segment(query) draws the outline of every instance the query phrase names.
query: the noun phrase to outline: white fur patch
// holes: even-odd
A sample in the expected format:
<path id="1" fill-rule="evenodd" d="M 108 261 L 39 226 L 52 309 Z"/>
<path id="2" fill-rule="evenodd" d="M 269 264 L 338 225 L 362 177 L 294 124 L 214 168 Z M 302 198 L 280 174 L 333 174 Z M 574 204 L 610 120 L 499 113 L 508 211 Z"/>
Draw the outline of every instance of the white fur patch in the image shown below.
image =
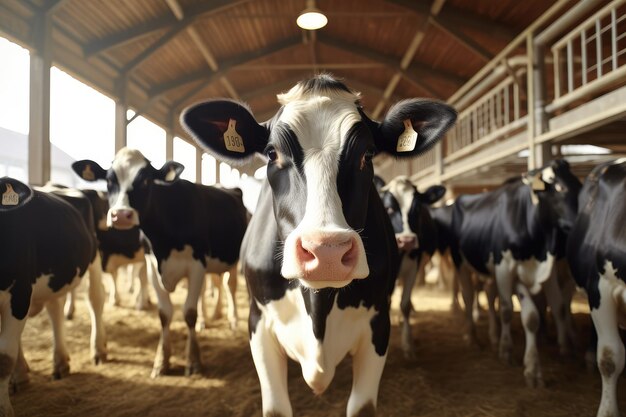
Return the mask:
<path id="1" fill-rule="evenodd" d="M 139 225 L 138 213 L 130 205 L 127 193 L 132 190 L 132 184 L 140 170 L 147 166 L 148 162 L 142 153 L 138 150 L 127 148 L 123 148 L 118 151 L 112 164 L 112 168 L 116 175 L 119 185 L 119 189 L 117 195 L 111 195 L 110 206 L 107 216 L 107 226 L 112 228 L 112 212 L 116 210 L 133 210 L 133 224 Z"/>
<path id="2" fill-rule="evenodd" d="M 555 261 L 554 255 L 548 252 L 545 261 L 538 261 L 535 257 L 525 260 L 518 260 L 514 259 L 510 250 L 502 251 L 502 259 L 500 264 L 498 264 L 498 268 L 505 267 L 509 273 L 514 273 L 519 278 L 520 282 L 528 288 L 532 294 L 537 294 L 541 289 L 542 284 L 550 278 L 554 267 Z"/>
<path id="3" fill-rule="evenodd" d="M 396 237 L 415 237 L 417 240 L 417 235 L 410 229 L 408 216 L 413 200 L 415 189 L 413 185 L 407 176 L 398 176 L 389 182 L 384 189 L 391 193 L 399 204 L 401 212 L 403 225 L 403 229 L 401 233 L 396 233 Z M 419 247 L 419 242 L 417 242 L 417 247 Z"/>
<path id="4" fill-rule="evenodd" d="M 332 380 L 336 367 L 348 353 L 354 354 L 360 343 L 371 343 L 372 333 L 370 322 L 376 313 L 374 308 L 368 309 L 364 307 L 339 309 L 335 302 L 326 320 L 326 328 L 324 340 L 320 342 L 314 337 L 312 321 L 306 310 L 300 288 L 287 291 L 284 297 L 279 300 L 273 301 L 266 305 L 256 304 L 262 312 L 261 319 L 257 325 L 257 329 L 252 338 L 259 337 L 258 332 L 272 332 L 287 355 L 301 365 L 303 377 L 311 389 L 317 394 L 324 392 Z"/>
<path id="5" fill-rule="evenodd" d="M 170 292 L 174 291 L 176 286 L 181 279 L 185 277 L 190 277 L 200 270 L 213 273 L 222 273 L 228 271 L 232 265 L 227 264 L 215 258 L 205 257 L 206 265 L 206 269 L 199 260 L 193 257 L 193 248 L 189 245 L 185 245 L 182 251 L 172 249 L 169 254 L 161 263 L 161 278 L 163 287 Z"/>
<path id="6" fill-rule="evenodd" d="M 295 264 L 295 242 L 298 236 L 309 231 L 342 232 L 351 230 L 343 214 L 342 203 L 337 190 L 337 177 L 339 169 L 339 159 L 349 131 L 361 118 L 355 103 L 358 96 L 345 92 L 328 91 L 326 95 L 305 94 L 300 86 L 296 86 L 287 93 L 278 97 L 284 108 L 279 120 L 288 124 L 296 136 L 304 152 L 304 171 L 307 187 L 307 198 L 305 214 L 301 222 L 286 238 L 282 272 L 284 277 L 292 277 L 299 268 Z M 362 241 L 357 237 L 359 260 L 355 269 L 354 278 L 365 278 L 370 274 Z"/>

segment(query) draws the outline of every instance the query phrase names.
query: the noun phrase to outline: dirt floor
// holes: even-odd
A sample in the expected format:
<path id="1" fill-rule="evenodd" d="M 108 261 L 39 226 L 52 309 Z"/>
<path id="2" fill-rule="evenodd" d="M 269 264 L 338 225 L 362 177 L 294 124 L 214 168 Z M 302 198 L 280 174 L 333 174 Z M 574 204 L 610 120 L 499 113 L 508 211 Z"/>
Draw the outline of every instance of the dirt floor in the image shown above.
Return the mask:
<path id="1" fill-rule="evenodd" d="M 160 326 L 156 308 L 143 312 L 132 310 L 130 297 L 126 294 L 121 307 L 105 306 L 105 318 L 108 334 L 109 362 L 96 366 L 89 361 L 89 317 L 84 300 L 80 299 L 74 320 L 67 323 L 67 336 L 71 359 L 71 375 L 63 380 L 51 381 L 51 327 L 45 312 L 29 320 L 23 335 L 25 355 L 31 367 L 31 381 L 11 398 L 17 416 L 223 416 L 260 416 L 261 399 L 259 386 L 247 343 L 247 295 L 242 280 L 238 294 L 240 313 L 239 329 L 231 332 L 225 319 L 212 322 L 198 335 L 205 369 L 204 375 L 188 378 L 183 375 L 186 332 L 180 308 L 186 290 L 180 285 L 173 297 L 177 308 L 173 326 L 173 375 L 152 380 L 150 373 L 159 336 Z M 526 388 L 522 372 L 523 334 L 518 314 L 513 321 L 516 367 L 501 363 L 489 348 L 468 347 L 463 338 L 463 318 L 449 311 L 450 298 L 447 292 L 428 286 L 416 290 L 413 299 L 416 311 L 412 319 L 417 345 L 418 360 L 409 363 L 402 356 L 396 307 L 394 311 L 390 348 L 380 390 L 378 416 L 503 416 L 594 416 L 600 397 L 600 376 L 584 370 L 582 347 L 570 361 L 561 360 L 555 345 L 553 332 L 548 332 L 548 342 L 539 347 L 547 388 L 535 389 Z M 350 358 L 340 365 L 332 385 L 321 397 L 315 397 L 302 379 L 298 365 L 292 362 L 289 369 L 289 389 L 295 416 L 344 416 L 351 383 Z M 590 321 L 583 302 L 574 304 L 575 317 L 582 341 L 586 340 Z M 622 376 L 619 387 L 620 409 L 626 412 L 626 382 Z M 485 319 L 479 322 L 479 337 L 488 345 L 487 324 Z"/>

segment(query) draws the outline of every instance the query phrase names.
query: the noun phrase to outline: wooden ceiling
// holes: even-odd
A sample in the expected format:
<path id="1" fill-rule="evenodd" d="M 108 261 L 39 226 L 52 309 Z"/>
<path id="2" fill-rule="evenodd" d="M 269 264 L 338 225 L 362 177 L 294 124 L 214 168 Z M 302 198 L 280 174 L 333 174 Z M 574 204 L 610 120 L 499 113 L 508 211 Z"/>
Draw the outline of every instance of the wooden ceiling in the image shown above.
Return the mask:
<path id="1" fill-rule="evenodd" d="M 317 72 L 326 71 L 346 79 L 348 85 L 362 93 L 365 109 L 375 117 L 381 116 L 391 103 L 406 97 L 431 97 L 446 100 L 518 34 L 556 1 L 548 0 L 318 0 L 316 6 L 328 16 L 328 25 L 321 30 L 310 32 L 299 29 L 294 21 L 307 4 L 302 0 L 0 0 L 0 33 L 37 53 L 47 43 L 51 47 L 53 63 L 117 100 L 124 97 L 130 107 L 164 127 L 174 129 L 177 135 L 184 135 L 176 120 L 181 109 L 194 102 L 208 97 L 234 97 L 248 102 L 259 120 L 269 118 L 277 109 L 276 94 L 287 89 L 297 81 Z M 49 27 L 49 39 L 42 39 L 42 27 Z"/>

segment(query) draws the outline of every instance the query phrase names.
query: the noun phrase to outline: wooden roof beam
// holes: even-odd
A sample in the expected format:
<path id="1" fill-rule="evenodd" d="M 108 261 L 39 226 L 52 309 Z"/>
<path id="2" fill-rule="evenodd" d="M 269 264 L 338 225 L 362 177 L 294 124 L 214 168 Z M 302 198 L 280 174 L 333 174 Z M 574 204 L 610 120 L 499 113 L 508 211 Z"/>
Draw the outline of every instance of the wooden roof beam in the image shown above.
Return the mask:
<path id="1" fill-rule="evenodd" d="M 190 74 L 178 79 L 165 83 L 161 83 L 158 87 L 154 88 L 149 91 L 149 97 L 166 94 L 168 92 L 191 83 L 198 81 L 202 81 L 209 83 L 218 78 L 223 76 L 233 68 L 245 64 L 262 57 L 273 54 L 296 45 L 300 44 L 300 37 L 290 38 L 264 48 L 258 49 L 223 62 L 218 71 L 212 72 L 205 70 Z"/>
<path id="2" fill-rule="evenodd" d="M 403 78 L 413 85 L 428 92 L 436 97 L 440 97 L 440 94 L 434 91 L 419 79 L 425 76 L 431 76 L 442 79 L 459 86 L 463 84 L 466 80 L 454 74 L 439 70 L 432 69 L 426 65 L 419 63 L 410 64 L 406 69 L 402 69 L 395 58 L 361 46 L 352 44 L 320 33 L 318 36 L 318 41 L 332 47 L 346 51 L 383 64 L 396 72 L 400 72 Z"/>
<path id="3" fill-rule="evenodd" d="M 86 45 L 83 49 L 83 54 L 85 58 L 89 58 L 115 48 L 139 39 L 158 31 L 168 29 L 173 30 L 180 22 L 175 16 L 167 15 L 146 22 L 123 31 L 98 40 Z M 216 14 L 225 10 L 238 6 L 252 0 L 210 0 L 212 1 L 202 2 L 198 6 L 190 8 L 187 12 L 189 19 L 189 25 L 193 24 L 198 19 L 209 15 Z"/>
<path id="4" fill-rule="evenodd" d="M 496 22 L 490 19 L 466 10 L 462 10 L 449 5 L 444 9 L 439 8 L 440 12 L 437 14 L 431 13 L 431 7 L 425 2 L 421 2 L 410 0 L 386 0 L 389 2 L 395 4 L 422 16 L 428 16 L 435 19 L 441 25 L 447 28 L 466 27 L 481 31 L 492 37 L 498 38 L 507 44 L 517 35 L 516 31 L 504 24 Z"/>
<path id="5" fill-rule="evenodd" d="M 441 22 L 434 18 L 429 18 L 432 25 L 448 35 L 467 49 L 476 55 L 480 58 L 485 62 L 489 62 L 495 55 L 485 49 L 480 45 L 476 42 L 464 34 L 459 31 L 455 28 L 451 26 L 444 26 Z"/>

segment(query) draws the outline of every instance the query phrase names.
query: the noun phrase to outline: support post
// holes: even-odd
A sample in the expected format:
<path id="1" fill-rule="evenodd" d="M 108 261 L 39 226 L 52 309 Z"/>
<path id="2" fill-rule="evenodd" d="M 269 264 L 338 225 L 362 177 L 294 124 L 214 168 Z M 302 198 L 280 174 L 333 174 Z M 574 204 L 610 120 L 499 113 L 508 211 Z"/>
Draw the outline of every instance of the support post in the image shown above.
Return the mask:
<path id="1" fill-rule="evenodd" d="M 127 113 L 128 108 L 126 103 L 127 81 L 126 77 L 122 77 L 119 81 L 117 88 L 118 92 L 118 98 L 115 103 L 115 153 L 127 145 L 127 124 L 128 126 Z"/>
<path id="2" fill-rule="evenodd" d="M 165 155 L 166 161 L 170 161 L 174 159 L 173 152 L 174 129 L 175 124 L 174 123 L 174 117 L 173 112 L 171 116 L 170 122 L 166 131 Z"/>
<path id="3" fill-rule="evenodd" d="M 196 147 L 196 174 L 195 172 L 196 179 L 196 183 L 201 184 L 202 182 L 202 161 L 203 151 L 198 147 Z"/>
<path id="4" fill-rule="evenodd" d="M 28 165 L 28 182 L 33 185 L 43 185 L 50 180 L 51 164 L 50 123 L 50 70 L 52 61 L 51 56 L 51 44 L 52 40 L 51 31 L 52 24 L 50 18 L 42 15 L 37 18 L 39 24 L 35 26 L 35 32 L 36 52 L 30 56 L 30 93 L 29 116 Z"/>
<path id="5" fill-rule="evenodd" d="M 437 184 L 441 184 L 442 182 L 441 178 L 443 174 L 444 167 L 443 158 L 443 146 L 442 141 L 446 139 L 444 138 L 438 142 L 435 146 L 434 150 L 435 168 L 435 179 Z"/>
<path id="6" fill-rule="evenodd" d="M 536 116 L 535 109 L 535 78 L 536 74 L 534 70 L 534 65 L 535 59 L 534 52 L 533 37 L 532 33 L 529 33 L 526 38 L 526 49 L 528 57 L 527 64 L 527 115 L 528 119 L 527 126 L 528 143 L 527 141 L 528 154 L 527 167 L 529 171 L 534 169 L 537 167 L 535 157 L 535 120 Z"/>

